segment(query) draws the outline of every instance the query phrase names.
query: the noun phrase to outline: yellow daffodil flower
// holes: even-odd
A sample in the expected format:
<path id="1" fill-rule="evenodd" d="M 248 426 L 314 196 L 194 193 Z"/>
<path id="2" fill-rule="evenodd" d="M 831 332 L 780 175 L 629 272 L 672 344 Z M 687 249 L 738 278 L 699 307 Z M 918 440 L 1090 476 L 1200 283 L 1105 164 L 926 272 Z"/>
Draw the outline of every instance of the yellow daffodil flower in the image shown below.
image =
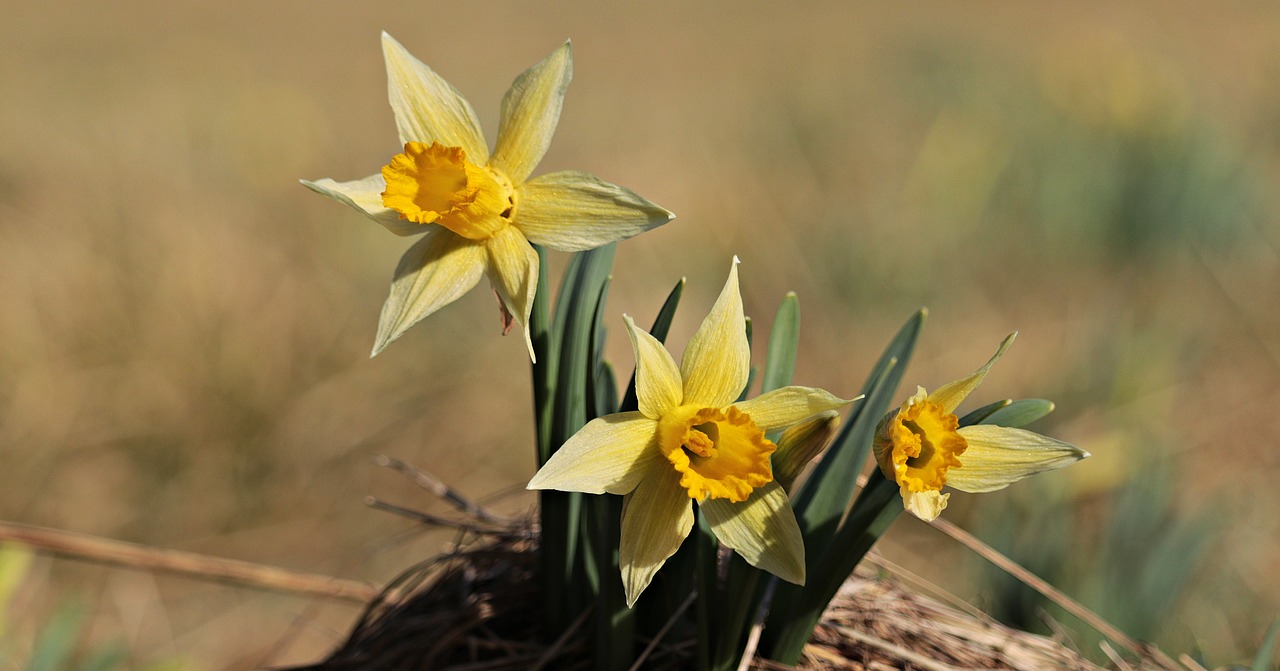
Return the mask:
<path id="1" fill-rule="evenodd" d="M 748 383 L 749 355 L 735 258 L 727 282 L 711 311 L 688 344 L 679 367 L 663 345 L 624 316 L 636 357 L 636 387 L 639 411 L 612 414 L 591 421 L 561 447 L 532 479 L 528 488 L 625 495 L 621 524 L 620 564 L 628 605 L 633 604 L 665 561 L 677 550 L 695 524 L 691 502 L 697 502 L 718 539 L 753 565 L 799 585 L 805 580 L 804 543 L 786 493 L 773 477 L 770 458 L 776 447 L 765 435 L 850 403 L 823 390 L 796 386 L 782 388 L 742 402 L 734 402 Z"/>
<path id="2" fill-rule="evenodd" d="M 505 316 L 520 322 L 533 357 L 528 321 L 540 268 L 530 241 L 560 251 L 583 251 L 624 239 L 671 221 L 673 214 L 624 188 L 576 171 L 556 172 L 528 179 L 547 149 L 560 116 L 564 95 L 572 75 L 571 45 L 567 42 L 542 61 L 517 77 L 502 101 L 496 148 L 491 155 L 471 105 L 450 85 L 385 32 L 382 37 L 390 100 L 403 149 L 376 175 L 346 183 L 327 179 L 302 183 L 316 192 L 353 207 L 397 235 L 423 235 L 401 259 L 380 318 L 374 356 L 415 323 L 463 295 L 487 275 L 500 301 Z"/>
<path id="3" fill-rule="evenodd" d="M 978 387 L 990 369 L 1014 340 L 1016 333 L 1007 337 L 990 360 L 972 374 L 927 394 L 923 387 L 879 422 L 873 446 L 882 473 L 899 484 L 905 509 L 927 521 L 935 519 L 946 506 L 950 495 L 941 493 L 942 486 L 948 485 L 965 492 L 979 493 L 997 490 L 1032 474 L 1063 467 L 1089 456 L 1088 452 L 1070 444 L 1022 429 L 980 424 L 961 427 L 954 411 L 971 392 Z"/>

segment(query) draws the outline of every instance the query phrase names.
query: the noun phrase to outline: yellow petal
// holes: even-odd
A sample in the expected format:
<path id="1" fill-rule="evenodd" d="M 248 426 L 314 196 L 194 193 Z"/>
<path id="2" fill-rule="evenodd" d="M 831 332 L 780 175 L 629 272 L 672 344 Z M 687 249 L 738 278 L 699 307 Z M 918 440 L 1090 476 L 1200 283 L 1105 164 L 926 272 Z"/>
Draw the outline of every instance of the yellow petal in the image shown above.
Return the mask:
<path id="1" fill-rule="evenodd" d="M 787 386 L 735 404 L 738 409 L 750 416 L 760 429 L 767 432 L 791 426 L 817 414 L 849 404 L 858 399 L 847 400 L 839 398 L 822 389 L 799 386 Z"/>
<path id="2" fill-rule="evenodd" d="M 752 491 L 746 502 L 732 503 L 722 499 L 709 499 L 701 503 L 701 509 L 717 538 L 725 545 L 735 550 L 751 565 L 771 573 L 786 581 L 801 585 L 805 583 L 805 565 L 803 539 L 785 491 L 774 481 Z"/>
<path id="3" fill-rule="evenodd" d="M 678 548 L 691 531 L 694 521 L 692 502 L 678 482 L 678 475 L 670 469 L 655 469 L 650 476 L 643 479 L 632 493 L 625 497 L 622 513 L 619 561 L 628 607 L 632 606 L 664 563 Z"/>
<path id="4" fill-rule="evenodd" d="M 344 182 L 337 182 L 327 177 L 313 182 L 301 179 L 302 184 L 313 191 L 354 208 L 397 235 L 405 236 L 420 235 L 428 230 L 424 225 L 402 219 L 399 213 L 384 206 L 382 196 L 385 186 L 384 178 L 379 174 L 359 180 Z"/>
<path id="5" fill-rule="evenodd" d="M 572 77 L 572 45 L 567 41 L 545 59 L 518 76 L 502 100 L 500 122 L 495 151 L 491 163 L 504 172 L 516 185 L 524 182 L 533 171 L 547 150 L 559 120 L 565 93 Z"/>
<path id="6" fill-rule="evenodd" d="M 518 187 L 518 203 L 514 222 L 532 242 L 560 251 L 574 252 L 586 250 L 631 237 L 666 223 L 676 216 L 625 188 L 606 182 L 584 172 L 564 171 L 540 176 Z"/>
<path id="7" fill-rule="evenodd" d="M 942 386 L 928 396 L 929 400 L 939 404 L 946 413 L 954 413 L 956 409 L 971 392 L 979 386 L 991 368 L 1013 342 L 1018 333 L 1014 332 L 1005 338 L 989 361 L 970 375 Z"/>
<path id="8" fill-rule="evenodd" d="M 662 343 L 648 333 L 638 328 L 629 316 L 623 315 L 630 336 L 636 361 L 636 390 L 639 409 L 646 417 L 657 420 L 682 402 L 682 384 L 679 371 L 673 359 Z"/>
<path id="9" fill-rule="evenodd" d="M 969 446 L 961 458 L 962 466 L 949 470 L 947 484 L 963 491 L 975 493 L 987 492 L 1001 489 L 1016 481 L 1033 474 L 1066 466 L 1089 456 L 1089 453 L 1073 445 L 1026 430 L 988 425 L 971 425 L 958 430 Z"/>
<path id="10" fill-rule="evenodd" d="M 664 471 L 670 471 L 656 444 L 657 422 L 644 417 L 638 411 L 614 414 L 592 420 L 561 446 L 534 476 L 526 488 L 531 490 L 550 489 L 598 494 L 604 493 L 625 494 L 634 490 L 644 476 L 656 465 Z"/>
<path id="11" fill-rule="evenodd" d="M 488 160 L 488 149 L 475 114 L 469 103 L 447 82 L 423 63 L 410 54 L 400 43 L 384 32 L 381 38 L 387 72 L 389 97 L 399 132 L 401 145 L 410 142 L 417 142 L 429 145 L 436 141 L 445 146 L 462 147 L 472 162 L 483 166 Z"/>
<path id="12" fill-rule="evenodd" d="M 685 404 L 716 408 L 728 406 L 742 393 L 748 380 L 750 351 L 745 332 L 745 320 L 739 288 L 737 268 L 739 261 L 735 256 L 726 284 L 712 309 L 686 347 L 681 364 Z"/>
<path id="13" fill-rule="evenodd" d="M 920 492 L 913 492 L 903 485 L 900 490 L 905 509 L 924 521 L 931 521 L 937 518 L 947 505 L 950 494 L 944 494 L 935 490 L 931 490 Z"/>
<path id="14" fill-rule="evenodd" d="M 520 232 L 511 226 L 505 226 L 485 242 L 488 261 L 486 268 L 489 279 L 509 312 L 521 325 L 531 359 L 534 355 L 529 328 L 529 316 L 535 294 L 539 269 L 537 254 Z"/>
<path id="15" fill-rule="evenodd" d="M 376 355 L 418 321 L 457 299 L 477 284 L 485 267 L 484 249 L 481 244 L 468 240 L 435 225 L 429 226 L 426 235 L 407 250 L 396 269 L 389 296 L 382 309 L 372 355 Z"/>

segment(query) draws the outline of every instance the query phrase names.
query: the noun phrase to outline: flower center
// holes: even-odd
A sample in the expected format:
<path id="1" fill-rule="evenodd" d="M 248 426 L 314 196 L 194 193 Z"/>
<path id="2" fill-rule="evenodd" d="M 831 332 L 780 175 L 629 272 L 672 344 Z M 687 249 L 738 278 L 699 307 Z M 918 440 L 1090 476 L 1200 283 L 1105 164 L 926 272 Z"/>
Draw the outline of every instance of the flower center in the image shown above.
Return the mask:
<path id="1" fill-rule="evenodd" d="M 661 449 L 681 476 L 680 483 L 692 499 L 723 498 L 735 502 L 745 501 L 752 490 L 773 481 L 770 456 L 776 448 L 748 415 L 732 407 L 721 410 L 682 405 L 661 418 L 659 432 Z"/>
<path id="2" fill-rule="evenodd" d="M 882 419 L 875 440 L 875 450 L 879 464 L 886 475 L 895 479 L 898 484 L 913 492 L 938 491 L 945 485 L 948 468 L 962 466 L 958 456 L 967 449 L 967 442 L 958 433 L 958 418 L 953 414 L 944 412 L 941 406 L 924 398 L 914 398 L 903 408 Z"/>
<path id="3" fill-rule="evenodd" d="M 430 146 L 417 142 L 408 142 L 403 153 L 398 154 L 381 170 L 387 186 L 382 196 L 384 206 L 399 213 L 400 218 L 422 224 L 437 223 L 468 239 L 481 240 L 490 237 L 509 223 L 515 207 L 515 192 L 509 180 L 498 171 L 468 162 L 464 150 L 459 147 L 446 147 L 434 142 Z"/>

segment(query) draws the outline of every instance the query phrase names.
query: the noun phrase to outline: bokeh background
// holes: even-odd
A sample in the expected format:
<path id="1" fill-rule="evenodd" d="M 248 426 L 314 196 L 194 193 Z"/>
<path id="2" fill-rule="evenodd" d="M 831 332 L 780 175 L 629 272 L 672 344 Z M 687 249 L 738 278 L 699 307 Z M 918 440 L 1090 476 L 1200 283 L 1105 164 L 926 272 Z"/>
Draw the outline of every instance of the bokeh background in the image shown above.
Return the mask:
<path id="1" fill-rule="evenodd" d="M 678 277 L 690 282 L 671 342 L 680 348 L 716 295 L 733 254 L 741 256 L 745 305 L 763 334 L 786 290 L 799 292 L 804 317 L 798 382 L 852 394 L 897 326 L 922 304 L 931 314 L 907 381 L 933 387 L 974 369 L 1015 328 L 1022 334 L 979 397 L 1054 398 L 1059 410 L 1036 428 L 1090 449 L 1093 459 L 990 496 L 955 495 L 949 516 L 1135 635 L 1221 664 L 1249 656 L 1280 607 L 1280 259 L 1280 5 L 1269 2 L 878 3 L 676 2 L 75 2 L 5 3 L 0 31 L 0 518 L 379 582 L 446 547 L 449 538 L 363 506 L 367 494 L 435 513 L 444 506 L 370 460 L 383 452 L 416 463 L 508 514 L 527 513 L 533 499 L 517 492 L 534 470 L 526 352 L 518 338 L 501 338 L 492 296 L 476 290 L 413 330 L 374 361 L 367 357 L 392 268 L 408 242 L 297 185 L 298 178 L 363 178 L 398 151 L 377 36 L 385 28 L 468 96 L 493 141 L 500 98 L 514 76 L 572 36 L 576 67 L 559 132 L 540 170 L 582 169 L 627 186 L 678 213 L 677 221 L 620 247 L 609 306 L 616 329 L 608 352 L 624 375 L 631 366 L 619 313 L 647 324 Z M 359 611 L 351 606 L 38 557 L 7 590 L 0 668 L 25 668 L 45 631 L 66 624 L 85 655 L 116 649 L 121 667 L 244 668 L 309 660 L 332 647 Z M 926 526 L 904 518 L 881 549 L 887 559 L 1011 622 L 1044 631 L 1049 621 L 1092 649 L 1089 630 L 988 569 Z"/>

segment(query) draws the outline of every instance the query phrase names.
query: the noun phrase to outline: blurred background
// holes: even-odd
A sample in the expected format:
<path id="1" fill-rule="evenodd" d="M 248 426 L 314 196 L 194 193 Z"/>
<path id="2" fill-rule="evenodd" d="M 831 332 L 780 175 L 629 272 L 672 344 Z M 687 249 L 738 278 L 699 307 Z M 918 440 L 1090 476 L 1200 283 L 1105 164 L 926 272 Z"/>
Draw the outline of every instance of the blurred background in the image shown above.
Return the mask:
<path id="1" fill-rule="evenodd" d="M 422 466 L 504 513 L 525 514 L 533 500 L 518 491 L 534 471 L 527 356 L 517 336 L 503 338 L 490 292 L 476 290 L 417 327 L 373 361 L 367 358 L 392 269 L 409 242 L 298 185 L 298 178 L 356 179 L 376 172 L 398 149 L 377 36 L 385 28 L 468 96 L 493 142 L 500 98 L 513 78 L 571 36 L 576 68 L 558 134 L 539 171 L 582 169 L 621 184 L 678 213 L 676 222 L 620 246 L 608 311 L 648 323 L 679 276 L 690 280 L 671 340 L 678 352 L 713 300 L 734 253 L 740 256 L 746 307 L 763 335 L 784 292 L 798 291 L 804 319 L 797 382 L 853 394 L 897 326 L 924 304 L 931 313 L 907 382 L 933 388 L 981 365 L 1008 331 L 1022 334 L 972 404 L 1008 397 L 1050 397 L 1059 410 L 1034 428 L 1088 448 L 1093 459 L 988 496 L 954 495 L 948 516 L 1136 636 L 1222 664 L 1250 656 L 1280 605 L 1280 281 L 1280 5 L 1268 2 L 883 3 L 485 2 L 70 2 L 6 3 L 0 44 L 0 518 L 376 582 L 446 548 L 450 535 L 416 533 L 409 522 L 364 507 L 366 494 L 434 513 L 446 508 L 370 458 L 385 453 Z M 57 626 L 79 645 L 76 661 L 107 654 L 107 666 L 228 670 L 311 660 L 335 645 L 359 611 L 353 606 L 47 558 L 30 559 L 0 553 L 0 668 L 25 669 Z M 1067 632 L 1094 653 L 1090 631 L 913 519 L 902 520 L 880 550 L 890 560 L 1019 627 Z M 618 317 L 608 351 L 624 377 L 632 363 Z M 566 259 L 553 253 L 553 282 Z"/>

